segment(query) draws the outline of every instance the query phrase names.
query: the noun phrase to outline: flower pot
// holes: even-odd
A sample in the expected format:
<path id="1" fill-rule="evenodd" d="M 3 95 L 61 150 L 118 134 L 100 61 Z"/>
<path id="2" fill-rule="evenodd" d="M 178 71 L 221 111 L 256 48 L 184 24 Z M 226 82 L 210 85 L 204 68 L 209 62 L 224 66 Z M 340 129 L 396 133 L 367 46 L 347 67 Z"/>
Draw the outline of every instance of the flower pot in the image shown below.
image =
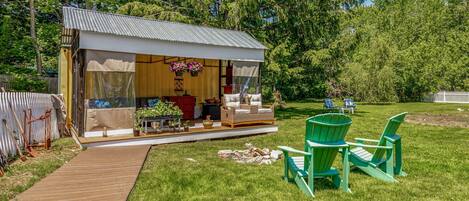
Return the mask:
<path id="1" fill-rule="evenodd" d="M 139 136 L 140 131 L 138 130 L 134 130 L 133 133 L 135 137 Z"/>
<path id="2" fill-rule="evenodd" d="M 197 77 L 199 72 L 197 71 L 192 71 L 190 72 L 192 77 Z"/>
<path id="3" fill-rule="evenodd" d="M 213 121 L 211 120 L 204 120 L 203 123 L 204 128 L 207 129 L 212 129 L 213 127 Z"/>
<path id="4" fill-rule="evenodd" d="M 174 73 L 176 74 L 174 75 L 179 76 L 183 76 L 183 71 L 179 71 Z"/>

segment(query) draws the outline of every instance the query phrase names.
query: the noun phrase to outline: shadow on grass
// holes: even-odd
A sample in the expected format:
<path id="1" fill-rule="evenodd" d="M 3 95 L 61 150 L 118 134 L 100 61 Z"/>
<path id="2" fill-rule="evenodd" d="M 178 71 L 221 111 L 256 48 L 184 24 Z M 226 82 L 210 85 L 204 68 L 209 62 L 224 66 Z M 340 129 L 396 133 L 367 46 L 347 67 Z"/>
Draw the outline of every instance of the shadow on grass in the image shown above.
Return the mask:
<path id="1" fill-rule="evenodd" d="M 321 108 L 320 109 L 316 108 L 305 108 L 290 107 L 283 109 L 279 109 L 275 111 L 275 116 L 277 120 L 294 119 L 309 117 L 314 116 L 319 114 L 330 113 L 339 113 L 339 111 L 337 110 L 329 110 Z M 346 113 L 344 114 L 351 116 L 363 117 L 363 115 L 361 114 L 370 113 L 362 110 L 358 110 L 360 111 L 355 111 L 355 113 L 354 114 Z"/>
<path id="2" fill-rule="evenodd" d="M 305 116 L 310 117 L 308 116 L 313 116 L 319 114 L 326 113 L 329 111 L 322 109 L 306 108 L 288 107 L 288 108 L 276 110 L 275 116 L 277 120 L 291 119 L 298 118 L 304 118 Z"/>
<path id="3" fill-rule="evenodd" d="M 335 187 L 333 183 L 330 179 L 326 178 L 316 178 L 314 181 L 314 190 L 321 190 L 336 189 L 336 190 L 340 188 Z M 289 178 L 288 183 L 292 185 L 296 185 L 295 181 L 293 178 Z M 284 180 L 283 176 L 279 178 L 282 180 Z M 307 179 L 306 180 L 307 182 Z"/>

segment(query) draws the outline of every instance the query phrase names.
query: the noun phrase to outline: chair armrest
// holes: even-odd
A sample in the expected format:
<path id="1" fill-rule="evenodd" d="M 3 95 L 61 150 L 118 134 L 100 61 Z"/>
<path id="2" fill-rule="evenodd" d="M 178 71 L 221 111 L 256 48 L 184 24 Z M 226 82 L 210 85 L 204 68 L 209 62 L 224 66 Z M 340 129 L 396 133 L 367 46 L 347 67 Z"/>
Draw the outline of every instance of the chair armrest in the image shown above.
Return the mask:
<path id="1" fill-rule="evenodd" d="M 396 134 L 397 135 L 389 136 L 384 136 L 384 138 L 392 143 L 394 143 L 399 140 L 400 140 L 400 136 Z"/>
<path id="2" fill-rule="evenodd" d="M 354 138 L 355 141 L 361 141 L 370 142 L 374 142 L 378 143 L 380 141 L 378 140 L 371 139 L 361 138 Z"/>
<path id="3" fill-rule="evenodd" d="M 317 148 L 338 148 L 349 147 L 349 145 L 344 141 L 343 141 L 339 143 L 334 143 L 324 144 L 320 143 L 312 142 L 308 140 L 307 139 L 307 143 L 310 147 Z"/>
<path id="4" fill-rule="evenodd" d="M 234 115 L 235 113 L 236 108 L 227 106 L 222 106 L 221 109 L 222 110 L 226 112 L 228 114 Z"/>
<path id="5" fill-rule="evenodd" d="M 368 148 L 384 149 L 393 149 L 393 147 L 391 146 L 384 146 L 372 145 L 368 145 L 357 143 L 355 143 L 347 142 L 347 144 L 354 146 Z"/>
<path id="6" fill-rule="evenodd" d="M 285 152 L 289 152 L 294 153 L 305 155 L 311 155 L 311 153 L 306 152 L 302 151 L 286 146 L 278 146 L 278 148 Z"/>

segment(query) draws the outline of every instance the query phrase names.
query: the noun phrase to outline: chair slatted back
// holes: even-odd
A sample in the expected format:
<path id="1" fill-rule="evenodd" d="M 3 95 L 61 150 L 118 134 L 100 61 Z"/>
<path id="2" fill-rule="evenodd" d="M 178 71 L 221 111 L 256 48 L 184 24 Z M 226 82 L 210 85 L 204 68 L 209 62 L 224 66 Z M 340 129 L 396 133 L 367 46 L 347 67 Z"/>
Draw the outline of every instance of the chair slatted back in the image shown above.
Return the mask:
<path id="1" fill-rule="evenodd" d="M 315 116 L 307 119 L 306 122 L 305 149 L 305 151 L 308 151 L 308 146 L 306 140 L 318 143 L 327 144 L 339 144 L 344 142 L 345 137 L 352 122 L 352 120 L 347 116 L 343 114 L 330 113 Z M 313 171 L 317 173 L 329 171 L 336 156 L 338 152 L 338 148 L 318 148 L 313 150 L 314 161 L 314 167 Z M 309 167 L 310 156 L 305 156 L 305 169 L 306 171 Z"/>
<path id="2" fill-rule="evenodd" d="M 349 99 L 344 99 L 344 106 L 347 108 L 355 107 L 355 102 L 354 104 L 353 100 L 348 98 Z"/>
<path id="3" fill-rule="evenodd" d="M 401 124 L 404 120 L 407 113 L 408 112 L 405 112 L 394 116 L 390 118 L 389 119 L 380 137 L 378 145 L 381 146 L 386 146 L 386 141 L 385 136 L 390 137 L 392 137 L 397 134 L 397 131 Z M 383 149 L 376 149 L 374 153 L 372 158 L 372 162 L 378 162 L 382 160 L 384 156 L 386 151 Z"/>
<path id="4" fill-rule="evenodd" d="M 327 109 L 331 109 L 335 108 L 334 104 L 332 100 L 333 99 L 326 98 L 328 99 L 324 99 L 324 107 Z"/>

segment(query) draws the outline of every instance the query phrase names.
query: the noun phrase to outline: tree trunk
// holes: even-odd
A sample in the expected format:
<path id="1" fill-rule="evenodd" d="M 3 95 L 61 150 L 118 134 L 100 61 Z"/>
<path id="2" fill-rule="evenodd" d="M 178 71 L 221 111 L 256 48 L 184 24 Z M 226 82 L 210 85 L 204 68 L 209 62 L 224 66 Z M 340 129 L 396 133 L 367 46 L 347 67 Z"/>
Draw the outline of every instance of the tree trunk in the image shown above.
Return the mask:
<path id="1" fill-rule="evenodd" d="M 38 44 L 36 35 L 35 26 L 35 13 L 34 0 L 29 0 L 30 14 L 30 29 L 31 37 L 34 47 L 36 51 L 36 64 L 37 72 L 40 74 L 42 71 L 42 64 L 40 50 L 39 44 Z"/>

